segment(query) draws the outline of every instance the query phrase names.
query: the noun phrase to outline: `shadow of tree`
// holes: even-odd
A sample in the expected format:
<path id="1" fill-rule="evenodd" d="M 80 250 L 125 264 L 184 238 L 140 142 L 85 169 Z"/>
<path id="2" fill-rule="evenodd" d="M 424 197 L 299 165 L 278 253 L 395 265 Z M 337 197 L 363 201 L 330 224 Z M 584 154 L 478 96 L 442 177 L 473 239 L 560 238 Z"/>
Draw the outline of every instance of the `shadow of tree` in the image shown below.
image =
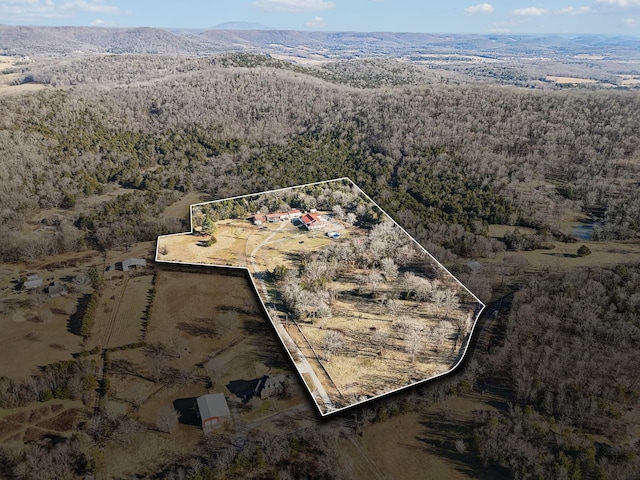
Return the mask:
<path id="1" fill-rule="evenodd" d="M 446 408 L 424 414 L 420 424 L 424 428 L 423 433 L 415 438 L 423 443 L 425 450 L 447 459 L 452 463 L 457 470 L 471 478 L 482 480 L 504 480 L 512 478 L 507 469 L 499 467 L 485 467 L 471 451 L 471 440 L 475 426 L 474 421 L 455 418 Z M 408 448 L 419 449 L 412 445 L 404 445 Z"/>
<path id="2" fill-rule="evenodd" d="M 217 328 L 211 319 L 197 319 L 193 322 L 179 322 L 176 326 L 177 329 L 186 333 L 192 336 L 212 338 L 220 336 Z"/>

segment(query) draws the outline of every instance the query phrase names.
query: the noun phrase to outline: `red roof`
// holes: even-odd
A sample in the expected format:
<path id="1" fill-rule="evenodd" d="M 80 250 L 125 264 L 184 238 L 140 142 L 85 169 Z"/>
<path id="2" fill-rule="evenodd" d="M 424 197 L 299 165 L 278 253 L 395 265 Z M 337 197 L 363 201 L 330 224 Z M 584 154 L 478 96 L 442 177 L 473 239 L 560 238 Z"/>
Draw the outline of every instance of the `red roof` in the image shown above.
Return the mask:
<path id="1" fill-rule="evenodd" d="M 301 221 L 307 225 L 317 222 L 321 221 L 319 216 L 318 214 L 308 213 L 301 217 Z"/>

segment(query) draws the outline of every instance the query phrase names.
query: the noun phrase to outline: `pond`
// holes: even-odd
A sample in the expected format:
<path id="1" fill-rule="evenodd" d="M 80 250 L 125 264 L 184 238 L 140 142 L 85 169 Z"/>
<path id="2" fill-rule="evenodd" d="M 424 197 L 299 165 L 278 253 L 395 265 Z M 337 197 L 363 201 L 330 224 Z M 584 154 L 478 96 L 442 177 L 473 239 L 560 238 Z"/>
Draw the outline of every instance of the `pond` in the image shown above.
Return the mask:
<path id="1" fill-rule="evenodd" d="M 590 240 L 592 239 L 594 227 L 600 224 L 597 222 L 578 222 L 572 226 L 570 234 L 579 240 Z"/>

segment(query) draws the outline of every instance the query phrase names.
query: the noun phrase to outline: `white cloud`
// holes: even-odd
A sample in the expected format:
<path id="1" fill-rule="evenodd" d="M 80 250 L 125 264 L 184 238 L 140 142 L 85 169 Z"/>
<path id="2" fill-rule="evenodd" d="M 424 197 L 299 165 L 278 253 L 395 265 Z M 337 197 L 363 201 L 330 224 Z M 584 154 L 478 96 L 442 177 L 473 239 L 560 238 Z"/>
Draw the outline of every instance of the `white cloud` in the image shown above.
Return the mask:
<path id="1" fill-rule="evenodd" d="M 640 7 L 640 0 L 598 0 L 594 3 L 597 5 L 603 5 L 607 6 L 618 7 L 624 9 L 635 7 Z"/>
<path id="2" fill-rule="evenodd" d="M 91 26 L 103 26 L 107 23 L 103 20 L 101 19 L 97 19 L 91 22 L 90 23 Z"/>
<path id="3" fill-rule="evenodd" d="M 535 16 L 552 15 L 559 16 L 566 15 L 573 16 L 593 14 L 610 14 L 621 13 L 625 11 L 640 9 L 640 0 L 597 0 L 588 5 L 555 9 L 551 9 L 535 7 L 530 7 L 517 9 L 510 12 L 511 15 L 520 16 Z"/>
<path id="4" fill-rule="evenodd" d="M 265 11 L 280 12 L 299 12 L 310 11 L 334 8 L 336 6 L 333 2 L 321 0 L 256 0 L 251 4 L 255 7 Z"/>
<path id="5" fill-rule="evenodd" d="M 632 27 L 636 25 L 636 19 L 631 17 L 630 17 L 623 19 L 623 25 L 627 27 Z"/>
<path id="6" fill-rule="evenodd" d="M 306 26 L 312 28 L 318 28 L 324 27 L 328 26 L 324 18 L 320 16 L 315 16 L 313 19 L 305 23 Z"/>
<path id="7" fill-rule="evenodd" d="M 516 9 L 510 12 L 512 15 L 523 16 L 541 16 L 546 14 L 550 11 L 544 8 L 532 7 L 528 7 L 526 8 Z"/>
<path id="8" fill-rule="evenodd" d="M 582 15 L 592 13 L 592 8 L 589 6 L 582 6 L 578 7 L 569 7 L 563 8 L 557 11 L 557 14 L 562 15 L 573 15 L 571 16 Z"/>
<path id="9" fill-rule="evenodd" d="M 476 5 L 467 7 L 464 10 L 465 14 L 469 15 L 484 14 L 490 14 L 494 12 L 494 8 L 493 5 L 486 3 Z"/>
<path id="10" fill-rule="evenodd" d="M 613 14 L 640 10 L 640 0 L 597 0 L 592 5 L 592 10 L 598 13 Z"/>
<path id="11" fill-rule="evenodd" d="M 109 14 L 122 14 L 127 13 L 120 8 L 113 5 L 105 4 L 104 0 L 64 0 L 60 1 L 48 0 L 0 0 L 0 18 L 14 20 L 32 20 L 42 18 L 69 18 L 83 12 L 87 12 Z"/>

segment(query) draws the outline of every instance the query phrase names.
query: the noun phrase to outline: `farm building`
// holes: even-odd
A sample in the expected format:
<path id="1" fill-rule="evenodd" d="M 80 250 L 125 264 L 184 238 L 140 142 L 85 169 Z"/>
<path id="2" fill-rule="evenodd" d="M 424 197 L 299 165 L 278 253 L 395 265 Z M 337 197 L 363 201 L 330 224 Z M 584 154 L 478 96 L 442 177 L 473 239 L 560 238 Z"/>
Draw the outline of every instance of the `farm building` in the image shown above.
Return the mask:
<path id="1" fill-rule="evenodd" d="M 23 288 L 26 290 L 31 290 L 33 289 L 42 287 L 43 281 L 37 274 L 31 274 L 26 277 L 26 279 L 23 284 Z"/>
<path id="2" fill-rule="evenodd" d="M 197 402 L 202 427 L 204 432 L 208 433 L 218 428 L 231 421 L 231 415 L 224 394 L 220 393 L 213 394 L 209 394 L 198 397 Z"/>
<path id="3" fill-rule="evenodd" d="M 49 286 L 47 290 L 47 293 L 52 297 L 62 296 L 67 295 L 68 292 L 64 285 L 57 282 L 52 282 Z"/>
<path id="4" fill-rule="evenodd" d="M 105 272 L 115 271 L 120 269 L 125 272 L 129 271 L 131 267 L 142 267 L 146 266 L 146 260 L 137 258 L 130 258 L 120 262 L 106 266 Z"/>
<path id="5" fill-rule="evenodd" d="M 264 214 L 257 213 L 253 218 L 253 223 L 256 225 L 260 225 L 267 222 L 274 223 L 295 218 L 298 218 L 302 216 L 302 212 L 298 209 L 292 209 L 286 212 L 276 212 L 272 213 Z"/>
<path id="6" fill-rule="evenodd" d="M 122 263 L 122 270 L 126 272 L 127 271 L 132 267 L 137 267 L 141 266 L 142 267 L 146 266 L 146 260 L 137 258 L 131 258 L 124 260 Z"/>
<path id="7" fill-rule="evenodd" d="M 258 382 L 254 390 L 254 394 L 259 395 L 261 399 L 265 399 L 271 397 L 283 394 L 284 393 L 285 375 L 272 376 L 268 376 L 264 375 Z"/>
<path id="8" fill-rule="evenodd" d="M 309 213 L 299 218 L 304 226 L 309 230 L 320 228 L 326 226 L 326 222 L 321 218 L 319 214 L 315 213 Z"/>

